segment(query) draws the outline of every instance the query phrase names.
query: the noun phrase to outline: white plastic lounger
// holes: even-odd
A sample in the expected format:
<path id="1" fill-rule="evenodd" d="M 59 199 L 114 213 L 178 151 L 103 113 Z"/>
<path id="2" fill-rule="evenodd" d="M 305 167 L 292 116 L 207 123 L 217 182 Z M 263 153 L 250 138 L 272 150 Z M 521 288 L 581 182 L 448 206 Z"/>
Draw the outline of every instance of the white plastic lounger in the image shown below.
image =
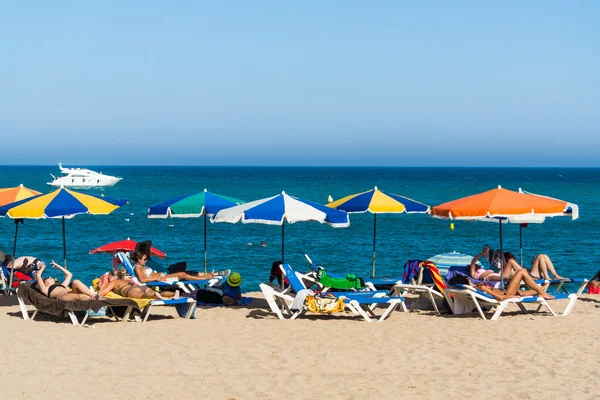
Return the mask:
<path id="1" fill-rule="evenodd" d="M 429 300 L 433 307 L 435 311 L 439 316 L 440 312 L 436 303 L 436 298 L 441 299 L 445 298 L 443 294 L 437 291 L 432 287 L 425 285 L 421 285 L 405 284 L 401 281 L 397 281 L 394 285 L 392 289 L 394 296 L 404 297 L 407 293 L 411 293 L 418 294 L 419 298 L 413 303 L 412 308 L 420 301 L 422 297 L 426 296 Z"/>
<path id="2" fill-rule="evenodd" d="M 372 322 L 372 319 L 377 317 L 374 312 L 374 308 L 378 305 L 387 304 L 388 306 L 382 315 L 378 318 L 378 322 L 382 322 L 399 306 L 403 307 L 403 311 L 407 311 L 402 297 L 387 297 L 383 293 L 379 293 L 374 296 L 354 295 L 347 293 L 340 296 L 344 301 L 345 306 L 349 308 L 350 311 L 363 317 L 366 322 Z M 295 319 L 307 312 L 308 308 L 304 305 L 298 310 L 291 310 L 291 304 L 294 298 L 288 294 L 276 291 L 272 286 L 262 283 L 259 286 L 272 312 L 276 314 L 279 319 L 287 319 L 284 313 L 288 315 L 291 320 Z"/>
<path id="3" fill-rule="evenodd" d="M 367 313 L 374 315 L 373 310 L 379 305 L 388 303 L 388 307 L 378 322 L 382 321 L 401 304 L 403 311 L 407 311 L 402 297 L 389 297 L 386 291 L 366 291 L 362 292 L 336 292 L 330 293 L 337 298 L 343 298 L 346 306 L 354 313 L 362 316 L 367 322 L 371 322 L 371 318 Z M 284 312 L 290 315 L 290 319 L 295 319 L 307 311 L 306 305 L 302 305 L 300 309 L 295 311 L 291 310 L 291 304 L 295 298 L 288 293 L 276 291 L 273 287 L 261 283 L 260 288 L 271 310 L 281 319 L 285 319 Z M 297 293 L 304 291 L 311 291 L 307 289 L 300 277 L 296 273 L 287 263 L 280 266 L 284 275 L 288 280 L 292 289 Z"/>
<path id="4" fill-rule="evenodd" d="M 542 307 L 546 307 L 553 316 L 557 316 L 548 303 L 549 301 L 569 299 L 569 302 L 562 315 L 567 316 L 571 311 L 578 297 L 576 294 L 554 294 L 555 300 L 547 300 L 540 296 L 527 296 L 507 299 L 500 301 L 488 294 L 480 291 L 468 285 L 458 285 L 455 287 L 448 287 L 444 292 L 445 297 L 455 314 L 466 313 L 464 309 L 459 310 L 457 301 L 464 300 L 470 300 L 474 308 L 476 308 L 481 318 L 485 320 L 487 319 L 483 311 L 482 306 L 497 306 L 491 320 L 497 320 L 508 306 L 510 304 L 515 304 L 525 313 L 529 311 L 523 305 L 529 303 L 538 304 L 538 308 L 533 312 L 539 312 Z"/>

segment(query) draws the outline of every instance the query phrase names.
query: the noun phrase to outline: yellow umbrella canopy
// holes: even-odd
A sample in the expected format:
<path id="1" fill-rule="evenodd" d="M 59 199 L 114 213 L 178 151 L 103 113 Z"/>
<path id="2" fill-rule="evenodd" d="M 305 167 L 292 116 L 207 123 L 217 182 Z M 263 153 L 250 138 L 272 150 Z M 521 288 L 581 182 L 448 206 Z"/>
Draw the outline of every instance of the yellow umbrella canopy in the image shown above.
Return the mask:
<path id="1" fill-rule="evenodd" d="M 0 217 L 7 216 L 14 219 L 22 219 L 26 218 L 31 219 L 62 218 L 63 243 L 64 261 L 66 267 L 66 257 L 65 218 L 71 218 L 75 215 L 82 214 L 107 215 L 128 202 L 125 199 L 115 200 L 95 195 L 82 193 L 67 189 L 61 188 L 47 194 L 42 194 L 2 206 L 0 206 Z"/>

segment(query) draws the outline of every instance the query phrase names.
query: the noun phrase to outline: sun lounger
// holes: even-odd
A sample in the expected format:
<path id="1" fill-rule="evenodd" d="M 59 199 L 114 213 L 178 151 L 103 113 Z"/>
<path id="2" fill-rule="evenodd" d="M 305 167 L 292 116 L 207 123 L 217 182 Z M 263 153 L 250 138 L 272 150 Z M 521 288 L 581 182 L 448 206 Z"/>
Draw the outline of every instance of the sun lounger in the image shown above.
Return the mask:
<path id="1" fill-rule="evenodd" d="M 420 295 L 416 302 L 413 302 L 412 307 L 415 307 L 421 299 L 421 298 L 426 297 L 432 305 L 436 313 L 440 315 L 440 312 L 435 299 L 443 299 L 444 297 L 443 293 L 442 293 L 446 286 L 435 264 L 431 262 L 420 263 L 419 279 L 407 282 L 401 281 L 396 282 L 392 288 L 393 294 L 396 296 L 400 296 L 404 297 L 407 293 L 412 293 Z M 428 271 L 431 276 L 432 285 L 421 284 L 421 280 L 424 274 L 424 270 Z"/>
<path id="2" fill-rule="evenodd" d="M 188 293 L 205 286 L 212 286 L 221 281 L 221 277 L 217 277 L 207 280 L 180 281 L 176 279 L 167 281 L 156 281 L 141 283 L 137 277 L 134 270 L 134 265 L 132 261 L 126 253 L 119 252 L 116 255 L 119 259 L 127 271 L 127 273 L 131 275 L 133 280 L 138 284 L 143 285 L 161 288 L 167 287 L 173 285 L 177 285 L 183 292 Z"/>
<path id="3" fill-rule="evenodd" d="M 400 305 L 405 312 L 406 310 L 403 297 L 392 297 L 388 296 L 386 291 L 381 291 L 375 292 L 371 291 L 359 292 L 336 292 L 328 293 L 337 298 L 342 298 L 346 307 L 356 314 L 361 315 L 365 321 L 370 322 L 375 315 L 373 311 L 378 305 L 387 305 L 386 309 L 378 321 L 381 322 L 393 311 Z M 271 310 L 281 319 L 285 319 L 284 312 L 290 316 L 290 319 L 294 319 L 303 314 L 308 310 L 304 303 L 296 310 L 292 310 L 291 306 L 294 300 L 293 296 L 287 293 L 279 292 L 269 285 L 264 284 L 260 284 L 261 290 Z M 313 294 L 311 290 L 306 288 L 300 277 L 296 273 L 288 264 L 282 264 L 281 269 L 288 280 L 292 288 L 297 295 L 300 293 Z"/>
<path id="4" fill-rule="evenodd" d="M 539 296 L 527 296 L 507 299 L 500 301 L 485 292 L 480 291 L 469 285 L 458 285 L 454 286 L 449 286 L 445 289 L 444 294 L 454 313 L 458 314 L 470 312 L 475 307 L 482 319 L 487 319 L 483 311 L 483 307 L 488 306 L 495 306 L 497 307 L 491 319 L 496 321 L 510 304 L 515 304 L 524 312 L 529 312 L 523 304 L 536 304 L 537 308 L 534 312 L 539 312 L 544 306 L 554 316 L 558 316 L 549 305 L 549 301 L 567 300 L 569 301 L 562 315 L 567 316 L 571 311 L 578 297 L 576 294 L 553 294 L 555 300 L 547 300 Z M 468 300 L 461 304 L 460 300 Z"/>
<path id="5" fill-rule="evenodd" d="M 58 316 L 67 315 L 74 325 L 84 325 L 92 311 L 96 312 L 103 307 L 126 307 L 126 312 L 130 313 L 135 309 L 139 310 L 138 306 L 132 299 L 114 299 L 98 300 L 76 301 L 65 301 L 49 298 L 31 287 L 31 283 L 22 283 L 17 290 L 17 296 L 22 316 L 24 320 L 33 319 L 37 316 L 38 312 Z M 85 311 L 85 315 L 80 323 L 75 314 L 78 311 Z M 30 317 L 27 308 L 28 303 L 36 309 Z"/>

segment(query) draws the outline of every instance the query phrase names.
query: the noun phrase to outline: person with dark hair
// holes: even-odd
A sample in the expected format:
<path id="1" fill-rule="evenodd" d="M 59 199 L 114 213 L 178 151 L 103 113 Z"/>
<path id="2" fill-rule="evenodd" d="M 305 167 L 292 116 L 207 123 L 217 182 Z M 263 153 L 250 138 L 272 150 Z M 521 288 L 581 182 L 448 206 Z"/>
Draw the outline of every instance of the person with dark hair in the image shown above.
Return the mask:
<path id="1" fill-rule="evenodd" d="M 531 268 L 527 270 L 518 263 L 515 256 L 510 252 L 505 252 L 504 257 L 506 264 L 512 271 L 516 272 L 524 268 L 534 279 L 552 279 L 549 273 L 550 272 L 554 278 L 560 280 L 564 278 L 557 273 L 551 260 L 546 254 L 539 254 L 532 259 L 532 264 Z"/>
<path id="2" fill-rule="evenodd" d="M 476 263 L 483 257 L 490 260 L 490 249 L 488 245 L 486 245 L 479 254 L 478 254 L 472 259 L 471 263 L 468 268 L 469 270 L 469 274 L 472 278 L 476 280 L 489 281 L 500 281 L 500 273 L 485 269 Z"/>
<path id="3" fill-rule="evenodd" d="M 449 283 L 454 284 L 460 283 L 469 284 L 479 290 L 492 296 L 497 300 L 501 301 L 506 299 L 527 296 L 540 296 L 548 300 L 554 299 L 554 297 L 546 292 L 545 289 L 536 284 L 533 279 L 525 269 L 517 271 L 504 289 L 490 287 L 490 284 L 484 282 L 474 283 L 470 278 L 463 276 L 458 276 Z M 519 289 L 522 280 L 530 289 L 524 290 Z"/>
<path id="4" fill-rule="evenodd" d="M 273 280 L 277 280 L 277 281 L 280 287 L 281 286 L 283 281 L 283 275 L 280 266 L 282 263 L 281 259 L 277 261 L 273 262 L 272 265 L 270 272 L 269 282 L 273 282 Z"/>
<path id="5" fill-rule="evenodd" d="M 135 251 L 130 258 L 135 262 L 134 269 L 136 276 L 141 283 L 156 281 L 165 281 L 168 279 L 176 278 L 179 280 L 206 280 L 213 279 L 215 275 L 214 273 L 210 273 L 206 274 L 195 272 L 192 275 L 192 271 L 186 272 L 179 272 L 167 274 L 155 272 L 150 268 L 146 266 L 149 255 L 139 251 Z"/>
<path id="6" fill-rule="evenodd" d="M 66 301 L 73 300 L 93 300 L 102 298 L 99 295 L 95 294 L 84 284 L 78 280 L 74 280 L 71 285 L 72 289 L 70 292 L 68 288 L 72 278 L 72 273 L 65 268 L 59 265 L 52 260 L 53 267 L 58 269 L 63 272 L 65 278 L 60 284 L 53 278 L 42 278 L 42 275 L 46 267 L 45 263 L 41 262 L 40 267 L 36 274 L 37 281 L 35 284 L 38 291 L 52 299 L 62 300 Z"/>

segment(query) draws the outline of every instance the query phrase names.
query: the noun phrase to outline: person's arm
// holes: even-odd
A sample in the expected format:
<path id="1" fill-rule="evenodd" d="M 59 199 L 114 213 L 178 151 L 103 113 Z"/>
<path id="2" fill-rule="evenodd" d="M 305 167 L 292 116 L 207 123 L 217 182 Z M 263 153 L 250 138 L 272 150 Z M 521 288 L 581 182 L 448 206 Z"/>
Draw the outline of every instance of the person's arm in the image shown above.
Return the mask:
<path id="1" fill-rule="evenodd" d="M 47 296 L 48 294 L 48 289 L 44 283 L 43 280 L 42 275 L 47 265 L 43 264 L 42 263 L 39 269 L 36 273 L 36 276 L 37 286 L 40 292 Z"/>
<path id="2" fill-rule="evenodd" d="M 485 253 L 488 248 L 487 244 L 478 255 L 474 256 L 469 267 L 469 273 L 471 277 L 475 277 L 476 275 L 476 271 L 478 267 L 477 263 L 482 256 L 484 256 Z"/>
<path id="3" fill-rule="evenodd" d="M 115 281 L 111 281 L 102 288 L 99 292 L 99 296 L 104 296 L 114 288 Z"/>
<path id="4" fill-rule="evenodd" d="M 65 278 L 62 283 L 63 287 L 68 287 L 73 275 L 70 271 L 56 263 L 53 259 L 51 262 L 54 268 L 56 268 L 63 272 Z"/>

